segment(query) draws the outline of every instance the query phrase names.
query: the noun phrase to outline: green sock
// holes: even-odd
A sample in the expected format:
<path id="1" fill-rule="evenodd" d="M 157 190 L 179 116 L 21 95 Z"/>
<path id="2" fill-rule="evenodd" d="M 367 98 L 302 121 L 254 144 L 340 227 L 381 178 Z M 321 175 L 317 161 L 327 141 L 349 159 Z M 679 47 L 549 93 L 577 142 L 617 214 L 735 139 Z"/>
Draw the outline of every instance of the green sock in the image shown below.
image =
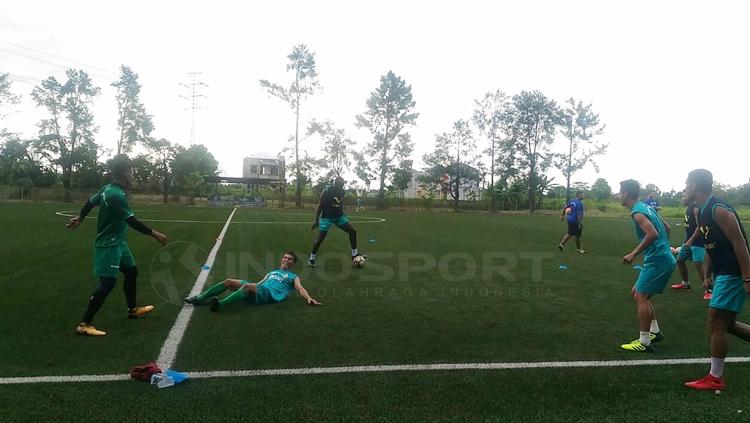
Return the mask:
<path id="1" fill-rule="evenodd" d="M 217 283 L 198 295 L 198 301 L 201 302 L 211 297 L 217 296 L 225 291 L 226 289 L 222 283 Z"/>
<path id="2" fill-rule="evenodd" d="M 245 300 L 248 296 L 247 292 L 241 288 L 219 301 L 221 308 L 227 305 L 241 300 Z"/>

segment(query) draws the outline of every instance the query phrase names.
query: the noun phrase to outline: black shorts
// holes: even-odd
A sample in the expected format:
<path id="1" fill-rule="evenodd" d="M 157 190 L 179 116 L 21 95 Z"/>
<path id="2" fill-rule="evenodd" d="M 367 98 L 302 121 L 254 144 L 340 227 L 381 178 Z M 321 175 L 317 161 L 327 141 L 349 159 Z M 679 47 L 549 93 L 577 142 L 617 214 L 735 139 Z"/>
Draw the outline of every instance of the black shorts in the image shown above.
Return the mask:
<path id="1" fill-rule="evenodd" d="M 581 224 L 580 226 L 578 222 L 572 222 L 568 221 L 568 235 L 572 236 L 581 237 L 582 233 L 582 226 Z"/>

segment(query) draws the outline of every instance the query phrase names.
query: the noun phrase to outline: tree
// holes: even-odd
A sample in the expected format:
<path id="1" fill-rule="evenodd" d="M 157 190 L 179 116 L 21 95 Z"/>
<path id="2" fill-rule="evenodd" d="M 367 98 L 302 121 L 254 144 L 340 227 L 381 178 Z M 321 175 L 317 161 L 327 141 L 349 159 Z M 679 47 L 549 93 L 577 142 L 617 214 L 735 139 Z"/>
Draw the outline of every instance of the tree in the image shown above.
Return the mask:
<path id="1" fill-rule="evenodd" d="M 81 166 L 91 162 L 92 154 L 95 159 L 98 148 L 94 140 L 94 133 L 99 129 L 94 125 L 93 116 L 88 108 L 94 97 L 99 94 L 99 88 L 94 86 L 88 74 L 81 70 L 69 69 L 66 73 L 67 80 L 65 84 L 61 84 L 53 77 L 49 77 L 33 90 L 32 97 L 39 107 L 45 107 L 51 115 L 48 119 L 43 119 L 40 123 L 40 147 L 47 151 L 53 163 L 61 168 L 63 185 L 66 189 L 65 194 L 66 202 L 71 198 L 68 189 L 73 185 L 73 175 Z"/>
<path id="2" fill-rule="evenodd" d="M 657 198 L 661 195 L 662 191 L 661 190 L 657 185 L 649 183 L 644 187 L 643 192 L 647 195 L 652 195 Z M 730 187 L 728 186 L 722 186 L 728 188 Z"/>
<path id="3" fill-rule="evenodd" d="M 6 106 L 10 105 L 14 105 L 18 103 L 20 98 L 16 95 L 11 92 L 11 82 L 10 77 L 8 73 L 0 73 L 0 120 L 6 116 L 3 110 Z"/>
<path id="4" fill-rule="evenodd" d="M 10 136 L 4 143 L 0 144 L 0 183 L 10 184 L 14 184 L 23 179 L 31 180 L 32 185 L 41 186 L 45 185 L 43 178 L 45 170 L 34 156 L 32 149 L 32 143 L 29 141 L 24 141 L 20 140 L 14 136 Z"/>
<path id="5" fill-rule="evenodd" d="M 367 110 L 362 114 L 356 116 L 356 126 L 368 129 L 375 138 L 367 145 L 366 153 L 375 162 L 379 180 L 378 197 L 381 201 L 384 197 L 386 180 L 393 171 L 392 162 L 407 159 L 413 149 L 413 143 L 408 133 L 404 131 L 406 126 L 415 124 L 418 114 L 412 111 L 416 104 L 413 99 L 411 86 L 406 84 L 405 80 L 389 71 L 386 75 L 382 76 L 379 87 L 371 93 L 370 97 L 367 101 Z"/>
<path id="6" fill-rule="evenodd" d="M 161 189 L 164 204 L 168 203 L 168 198 L 171 188 L 174 184 L 174 161 L 177 154 L 177 149 L 167 140 L 162 138 L 157 140 L 151 139 L 146 140 L 145 145 L 154 168 L 154 175 Z"/>
<path id="7" fill-rule="evenodd" d="M 451 177 L 452 186 L 449 191 L 454 201 L 454 209 L 458 211 L 459 207 L 460 187 L 467 179 L 468 173 L 461 171 L 465 168 L 473 164 L 476 145 L 471 129 L 468 122 L 464 120 L 459 120 L 453 123 L 453 128 L 451 132 L 443 133 L 436 136 L 436 151 L 442 151 L 446 153 L 443 157 L 449 159 L 447 164 L 449 171 L 447 172 Z"/>
<path id="8" fill-rule="evenodd" d="M 612 190 L 610 186 L 604 178 L 598 178 L 591 187 L 590 192 L 591 197 L 597 200 L 607 200 L 611 199 L 612 195 Z"/>
<path id="9" fill-rule="evenodd" d="M 118 125 L 120 132 L 120 137 L 117 144 L 117 155 L 130 152 L 137 142 L 144 142 L 153 130 L 154 128 L 151 116 L 146 113 L 144 105 L 141 102 L 139 96 L 141 88 L 138 78 L 138 74 L 132 71 L 129 67 L 122 65 L 120 68 L 120 79 L 110 84 L 118 90 L 116 96 L 119 114 Z"/>
<path id="10" fill-rule="evenodd" d="M 174 177 L 174 182 L 177 188 L 191 196 L 195 195 L 198 190 L 198 186 L 196 180 L 196 174 L 201 178 L 205 176 L 214 176 L 218 168 L 218 162 L 205 146 L 200 144 L 195 144 L 186 149 L 178 145 L 175 149 L 175 154 L 172 163 L 172 173 Z"/>
<path id="11" fill-rule="evenodd" d="M 352 140 L 347 136 L 345 131 L 337 126 L 329 120 L 319 123 L 313 120 L 308 129 L 308 136 L 314 133 L 319 133 L 323 139 L 324 143 L 323 150 L 324 154 L 324 158 L 321 162 L 324 168 L 328 170 L 327 175 L 329 177 L 340 176 L 343 171 L 351 165 L 350 153 L 347 147 L 352 144 Z"/>
<path id="12" fill-rule="evenodd" d="M 595 157 L 606 153 L 608 144 L 599 141 L 594 138 L 603 134 L 606 125 L 600 124 L 599 115 L 592 112 L 592 104 L 585 105 L 580 101 L 576 102 L 572 97 L 566 101 L 566 107 L 560 110 L 560 124 L 563 134 L 568 141 L 568 152 L 558 156 L 555 165 L 566 176 L 566 201 L 571 199 L 570 188 L 571 176 L 591 162 L 598 174 L 599 170 L 597 163 L 593 161 Z"/>
<path id="13" fill-rule="evenodd" d="M 365 185 L 366 191 L 370 190 L 371 181 L 376 177 L 373 173 L 369 163 L 366 158 L 364 153 L 357 151 L 352 151 L 352 158 L 355 164 L 354 168 L 354 172 L 358 179 Z"/>
<path id="14" fill-rule="evenodd" d="M 399 193 L 399 195 L 402 199 L 405 190 L 408 189 L 410 183 L 413 177 L 414 172 L 412 167 L 414 162 L 411 160 L 403 160 L 399 165 L 394 171 L 392 181 L 392 188 Z"/>
<path id="15" fill-rule="evenodd" d="M 260 80 L 261 87 L 265 88 L 269 94 L 278 98 L 288 105 L 295 111 L 296 122 L 294 140 L 294 168 L 296 177 L 295 206 L 301 208 L 302 183 L 301 172 L 299 157 L 299 126 L 301 102 L 307 99 L 307 97 L 314 94 L 319 85 L 318 77 L 316 69 L 315 54 L 309 51 L 305 44 L 300 44 L 293 47 L 292 53 L 288 55 L 287 71 L 294 71 L 294 81 L 287 87 L 264 80 Z"/>
<path id="16" fill-rule="evenodd" d="M 503 144 L 504 154 L 508 157 L 513 157 L 517 163 L 519 168 L 525 169 L 528 177 L 527 193 L 530 213 L 533 213 L 536 204 L 537 180 L 539 173 L 543 173 L 550 165 L 552 157 L 550 151 L 550 147 L 554 139 L 559 120 L 558 108 L 554 100 L 548 98 L 539 91 L 523 91 L 512 98 L 512 107 L 507 114 L 510 134 L 509 142 Z"/>
<path id="17" fill-rule="evenodd" d="M 494 92 L 489 92 L 480 100 L 475 100 L 475 109 L 473 117 L 474 122 L 481 134 L 485 136 L 489 142 L 489 147 L 486 151 L 490 156 L 490 169 L 489 173 L 490 177 L 490 211 L 494 213 L 495 209 L 496 194 L 494 194 L 495 184 L 494 177 L 497 172 L 496 164 L 497 152 L 502 141 L 507 138 L 507 119 L 506 115 L 510 104 L 507 95 L 503 92 L 498 90 Z"/>

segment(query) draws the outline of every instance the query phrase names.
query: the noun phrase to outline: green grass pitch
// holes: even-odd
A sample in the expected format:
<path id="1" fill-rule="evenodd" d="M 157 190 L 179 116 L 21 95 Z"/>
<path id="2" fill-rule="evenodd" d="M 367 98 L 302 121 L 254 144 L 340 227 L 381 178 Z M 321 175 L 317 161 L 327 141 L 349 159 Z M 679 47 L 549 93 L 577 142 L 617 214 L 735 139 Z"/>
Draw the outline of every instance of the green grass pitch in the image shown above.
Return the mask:
<path id="1" fill-rule="evenodd" d="M 304 266 L 315 233 L 309 229 L 312 211 L 238 209 L 213 265 L 208 285 L 228 277 L 256 280 L 278 263 L 281 251 L 292 249 L 302 258 L 295 268 L 311 295 L 325 304 L 310 308 L 294 295 L 279 305 L 251 307 L 241 303 L 215 314 L 200 306 L 194 312 L 173 367 L 186 372 L 395 364 L 461 363 L 698 358 L 707 357 L 706 306 L 699 288 L 690 293 L 666 292 L 654 300 L 666 339 L 653 354 L 632 354 L 618 348 L 638 336 L 634 305 L 628 292 L 638 273 L 620 260 L 635 244 L 632 223 L 624 219 L 586 219 L 583 240 L 588 255 L 576 254 L 572 240 L 564 254 L 555 249 L 566 226 L 553 216 L 495 216 L 484 214 L 366 212 L 349 214 L 359 234 L 359 249 L 370 256 L 364 269 L 351 269 L 347 234 L 334 229 L 322 247 L 317 270 Z M 727 364 L 728 391 L 720 396 L 705 392 L 688 392 L 681 382 L 704 375 L 706 365 L 560 369 L 477 370 L 248 377 L 192 380 L 163 391 L 137 381 L 0 385 L 0 421 L 151 421 L 165 417 L 190 421 L 257 419 L 261 421 L 631 421 L 642 418 L 651 421 L 743 420 L 750 411 L 750 367 L 745 363 Z M 110 333 L 104 338 L 83 338 L 72 333 L 96 284 L 91 268 L 95 219 L 89 219 L 76 231 L 67 230 L 58 211 L 77 212 L 71 204 L 1 203 L 0 218 L 4 242 L 0 243 L 0 311 L 0 378 L 35 376 L 127 373 L 129 368 L 155 359 L 182 306 L 180 299 L 189 292 L 231 209 L 135 206 L 137 216 L 170 237 L 170 244 L 162 249 L 154 240 L 131 231 L 128 239 L 139 267 L 139 302 L 155 304 L 155 313 L 137 321 L 127 320 L 120 280 L 96 317 L 95 324 Z M 750 345 L 732 339 L 730 356 L 750 356 Z M 684 229 L 674 226 L 672 244 L 682 241 Z"/>

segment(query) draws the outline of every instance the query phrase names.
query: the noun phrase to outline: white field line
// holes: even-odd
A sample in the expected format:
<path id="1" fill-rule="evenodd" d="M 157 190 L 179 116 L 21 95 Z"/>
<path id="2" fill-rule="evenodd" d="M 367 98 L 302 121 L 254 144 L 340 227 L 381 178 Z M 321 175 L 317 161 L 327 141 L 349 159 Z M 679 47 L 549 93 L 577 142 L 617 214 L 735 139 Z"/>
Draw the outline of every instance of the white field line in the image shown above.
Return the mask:
<path id="1" fill-rule="evenodd" d="M 225 223 L 221 221 L 197 220 L 173 220 L 151 219 L 145 219 L 139 218 L 140 221 L 145 222 L 177 223 L 189 223 L 193 224 L 200 223 L 206 223 L 210 224 Z M 309 220 L 304 221 L 246 221 L 234 222 L 231 224 L 310 224 Z M 363 217 L 352 218 L 351 222 L 359 224 L 378 223 L 386 222 L 386 218 L 367 217 L 363 216 Z M 74 211 L 59 211 L 54 214 L 65 217 L 75 217 L 76 215 Z M 87 219 L 97 219 L 97 217 L 93 216 L 91 217 L 87 217 Z M 369 220 L 358 220 L 360 219 L 371 219 Z"/>
<path id="2" fill-rule="evenodd" d="M 709 358 L 688 358 L 686 359 L 654 359 L 632 360 L 575 361 L 520 362 L 458 363 L 350 366 L 342 367 L 322 367 L 300 368 L 244 370 L 187 372 L 188 376 L 195 379 L 210 378 L 240 377 L 284 376 L 359 373 L 410 372 L 439 371 L 485 370 L 506 370 L 580 368 L 605 368 L 682 365 L 709 364 Z M 130 379 L 127 374 L 113 374 L 109 375 L 50 376 L 30 377 L 12 377 L 0 378 L 0 385 L 8 384 L 87 382 L 117 381 Z M 732 363 L 750 363 L 750 357 L 728 357 L 725 362 Z"/>
<path id="3" fill-rule="evenodd" d="M 191 305 L 183 304 L 177 318 L 166 339 L 156 362 L 159 367 L 165 370 L 171 367 L 175 359 L 179 345 L 181 342 L 185 333 L 190 319 L 195 308 Z M 225 235 L 237 208 L 234 208 L 230 214 L 226 222 L 206 260 L 205 264 L 202 268 L 189 294 L 190 297 L 200 293 L 208 277 Z"/>

